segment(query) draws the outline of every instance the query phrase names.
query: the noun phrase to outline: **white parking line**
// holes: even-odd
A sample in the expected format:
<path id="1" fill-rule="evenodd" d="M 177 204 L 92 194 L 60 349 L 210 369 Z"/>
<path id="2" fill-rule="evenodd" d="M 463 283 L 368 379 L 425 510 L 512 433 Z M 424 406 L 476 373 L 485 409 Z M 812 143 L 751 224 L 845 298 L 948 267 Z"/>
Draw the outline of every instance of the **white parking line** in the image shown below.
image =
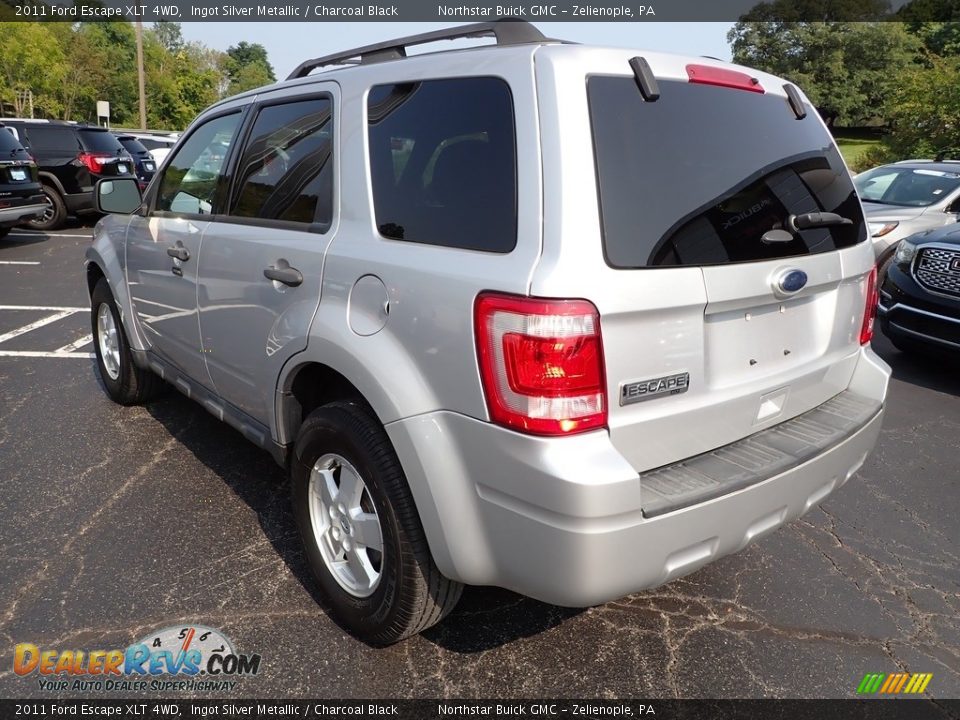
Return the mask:
<path id="1" fill-rule="evenodd" d="M 6 237 L 84 237 L 89 239 L 93 237 L 93 233 L 86 235 L 79 235 L 68 233 L 9 233 Z"/>
<path id="2" fill-rule="evenodd" d="M 81 307 L 6 305 L 0 305 L 0 310 L 27 311 L 40 311 L 53 313 L 33 322 L 0 335 L 0 344 L 36 329 L 53 323 L 78 313 L 87 312 L 89 308 Z M 88 359 L 96 357 L 94 353 L 74 351 L 92 342 L 92 334 L 87 334 L 64 346 L 52 351 L 16 351 L 0 350 L 0 357 L 51 358 L 79 358 Z"/>
<path id="3" fill-rule="evenodd" d="M 0 344 L 21 335 L 72 315 L 75 311 L 71 309 L 62 311 L 48 316 L 6 333 L 0 336 Z"/>
<path id="4" fill-rule="evenodd" d="M 0 357 L 16 357 L 39 358 L 95 358 L 95 353 L 84 353 L 51 351 L 0 351 Z"/>
<path id="5" fill-rule="evenodd" d="M 92 334 L 87 334 L 77 340 L 54 351 L 56 353 L 70 353 L 92 342 Z"/>
<path id="6" fill-rule="evenodd" d="M 40 265 L 40 263 L 35 261 L 0 261 L 0 265 L 22 265 L 33 266 Z"/>
<path id="7" fill-rule="evenodd" d="M 89 307 L 44 306 L 7 305 L 0 305 L 0 310 L 13 310 L 36 311 L 69 311 L 72 313 L 88 311 Z"/>

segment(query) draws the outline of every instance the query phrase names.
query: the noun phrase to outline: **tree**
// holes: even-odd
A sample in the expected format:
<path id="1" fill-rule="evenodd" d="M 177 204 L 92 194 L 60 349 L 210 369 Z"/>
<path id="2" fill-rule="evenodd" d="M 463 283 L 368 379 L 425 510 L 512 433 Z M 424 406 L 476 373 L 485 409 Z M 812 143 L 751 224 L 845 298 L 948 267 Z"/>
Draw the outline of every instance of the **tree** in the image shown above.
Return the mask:
<path id="1" fill-rule="evenodd" d="M 900 159 L 907 157 L 923 157 L 932 158 L 942 152 L 960 158 L 960 57 L 942 58 L 930 56 L 929 67 L 915 66 L 906 69 L 891 94 L 886 108 L 891 130 L 885 142 L 893 157 Z"/>
<path id="2" fill-rule="evenodd" d="M 21 116 L 27 113 L 22 94 L 28 91 L 32 93 L 34 114 L 39 117 L 59 117 L 62 110 L 62 103 L 58 93 L 67 74 L 67 65 L 62 49 L 46 23 L 4 22 L 0 26 L 0 104 L 10 104 L 15 114 Z"/>
<path id="3" fill-rule="evenodd" d="M 167 50 L 172 53 L 176 53 L 182 49 L 184 45 L 184 41 L 180 24 L 176 22 L 164 21 L 159 21 L 154 23 L 153 28 L 153 33 L 160 44 Z"/>
<path id="4" fill-rule="evenodd" d="M 896 18 L 905 22 L 909 32 L 919 37 L 930 52 L 939 56 L 960 55 L 960 4 L 957 0 L 911 0 L 898 9 Z"/>
<path id="5" fill-rule="evenodd" d="M 272 67 L 269 62 L 266 49 L 260 43 L 249 43 L 242 41 L 238 45 L 229 47 L 226 52 L 229 59 L 227 66 L 227 72 L 230 80 L 229 85 L 229 93 L 234 94 L 275 82 L 276 78 Z"/>
<path id="6" fill-rule="evenodd" d="M 882 107 L 889 89 L 896 84 L 900 71 L 914 62 L 919 51 L 920 42 L 907 32 L 900 22 L 805 22 L 740 20 L 728 34 L 734 61 L 785 77 L 802 88 L 828 124 L 861 124 L 882 118 Z M 792 17 L 793 9 L 783 11 L 783 17 Z"/>

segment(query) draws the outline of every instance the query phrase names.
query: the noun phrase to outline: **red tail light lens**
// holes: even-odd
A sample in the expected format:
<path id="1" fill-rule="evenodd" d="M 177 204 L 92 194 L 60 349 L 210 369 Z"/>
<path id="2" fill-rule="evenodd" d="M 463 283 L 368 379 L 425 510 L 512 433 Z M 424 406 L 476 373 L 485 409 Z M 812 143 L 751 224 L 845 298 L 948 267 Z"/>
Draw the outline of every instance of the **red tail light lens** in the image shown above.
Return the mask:
<path id="1" fill-rule="evenodd" d="M 108 153 L 100 153 L 82 152 L 77 156 L 77 160 L 87 167 L 90 172 L 97 173 L 102 173 L 103 164 L 115 156 Z"/>
<path id="2" fill-rule="evenodd" d="M 877 284 L 877 268 L 873 267 L 866 280 L 866 294 L 864 315 L 860 332 L 860 344 L 865 345 L 871 342 L 874 332 L 874 327 L 879 301 L 879 294 Z"/>
<path id="3" fill-rule="evenodd" d="M 688 64 L 686 68 L 689 82 L 743 90 L 759 93 L 765 92 L 757 79 L 747 74 L 729 69 L 706 65 Z"/>
<path id="4" fill-rule="evenodd" d="M 475 323 L 480 369 L 489 412 L 494 422 L 524 432 L 541 435 L 565 435 L 606 426 L 607 407 L 602 346 L 598 312 L 590 302 L 579 300 L 550 300 L 484 293 L 478 296 L 475 307 Z"/>

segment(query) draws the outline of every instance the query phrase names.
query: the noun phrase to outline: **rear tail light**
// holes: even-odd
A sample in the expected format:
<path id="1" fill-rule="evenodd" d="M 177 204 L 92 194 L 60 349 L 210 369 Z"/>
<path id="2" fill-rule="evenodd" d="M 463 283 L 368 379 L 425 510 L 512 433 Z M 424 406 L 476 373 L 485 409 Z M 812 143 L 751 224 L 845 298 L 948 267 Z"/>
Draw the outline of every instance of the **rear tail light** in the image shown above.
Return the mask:
<path id="1" fill-rule="evenodd" d="M 866 279 L 865 308 L 860 334 L 860 344 L 865 345 L 871 342 L 874 332 L 874 326 L 879 300 L 879 294 L 877 284 L 877 269 L 874 265 Z"/>
<path id="2" fill-rule="evenodd" d="M 87 167 L 90 172 L 97 173 L 102 172 L 102 168 L 104 163 L 114 158 L 112 154 L 101 152 L 82 152 L 77 156 L 77 160 Z"/>
<path id="3" fill-rule="evenodd" d="M 475 327 L 481 376 L 489 412 L 493 422 L 527 433 L 541 435 L 565 435 L 607 426 L 607 410 L 602 343 L 598 312 L 591 303 L 581 300 L 552 300 L 484 293 L 478 296 L 475 307 Z"/>
<path id="4" fill-rule="evenodd" d="M 744 73 L 714 66 L 694 64 L 688 64 L 686 68 L 689 83 L 693 83 L 711 85 L 760 93 L 765 92 L 758 79 Z"/>

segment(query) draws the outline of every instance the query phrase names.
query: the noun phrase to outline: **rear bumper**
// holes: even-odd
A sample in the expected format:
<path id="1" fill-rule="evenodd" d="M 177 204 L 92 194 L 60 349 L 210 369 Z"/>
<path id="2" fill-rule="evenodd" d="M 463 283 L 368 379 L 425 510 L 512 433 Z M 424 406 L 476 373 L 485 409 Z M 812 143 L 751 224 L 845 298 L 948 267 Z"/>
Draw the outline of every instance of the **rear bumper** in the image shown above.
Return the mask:
<path id="1" fill-rule="evenodd" d="M 870 349 L 862 349 L 849 391 L 876 404 L 878 410 L 856 430 L 797 466 L 740 489 L 649 518 L 643 511 L 644 493 L 639 477 L 612 445 L 605 430 L 562 439 L 528 437 L 461 415 L 441 411 L 392 423 L 386 427 L 403 464 L 437 564 L 448 577 L 470 584 L 500 586 L 561 606 L 590 606 L 670 581 L 741 548 L 810 510 L 845 483 L 863 462 L 879 435 L 889 369 Z"/>
<path id="2" fill-rule="evenodd" d="M 15 225 L 19 223 L 42 215 L 46 209 L 46 204 L 36 204 L 24 205 L 0 209 L 0 227 L 6 227 Z"/>

